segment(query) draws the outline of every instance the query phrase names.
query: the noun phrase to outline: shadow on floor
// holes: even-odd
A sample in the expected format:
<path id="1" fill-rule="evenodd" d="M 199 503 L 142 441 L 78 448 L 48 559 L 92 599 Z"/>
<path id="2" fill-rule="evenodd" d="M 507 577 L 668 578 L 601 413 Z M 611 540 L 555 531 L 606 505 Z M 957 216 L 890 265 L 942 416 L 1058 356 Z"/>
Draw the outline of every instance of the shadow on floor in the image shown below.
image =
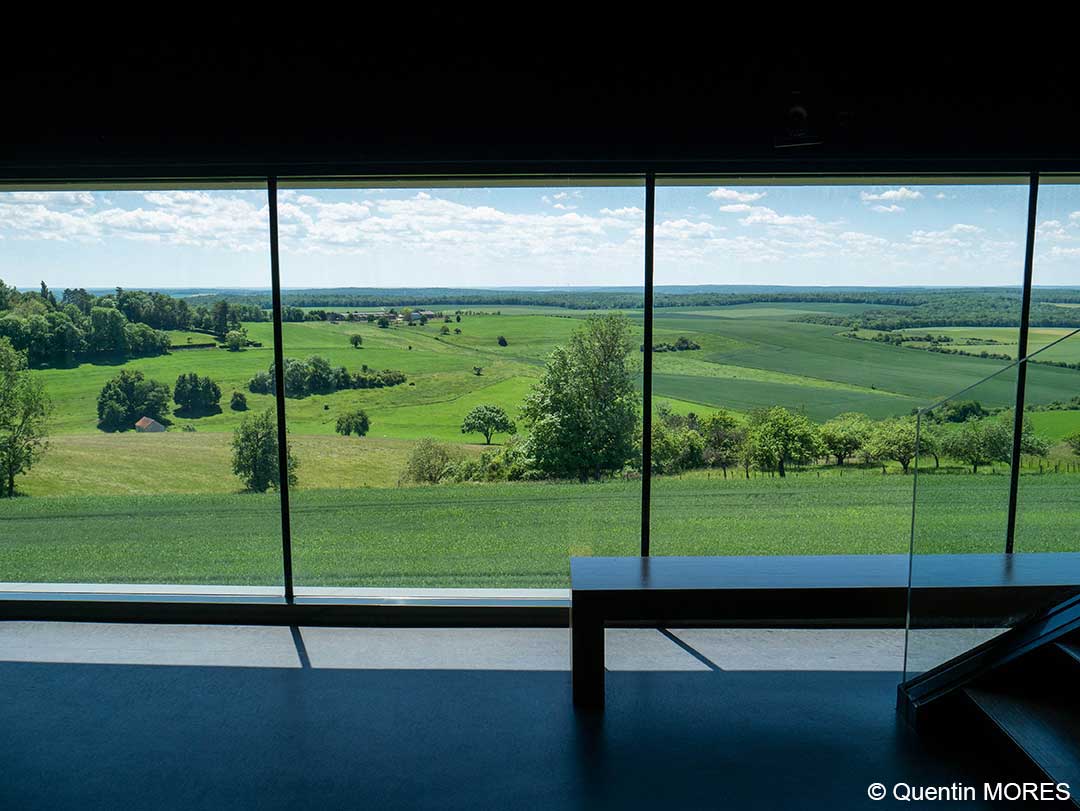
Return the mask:
<path id="1" fill-rule="evenodd" d="M 320 808 L 754 808 L 875 807 L 865 796 L 869 782 L 974 783 L 999 776 L 953 747 L 947 759 L 933 753 L 899 724 L 893 711 L 897 674 L 866 672 L 616 672 L 608 675 L 608 708 L 602 717 L 577 716 L 571 708 L 568 672 L 304 669 L 0 663 L 0 781 L 0 807 Z"/>

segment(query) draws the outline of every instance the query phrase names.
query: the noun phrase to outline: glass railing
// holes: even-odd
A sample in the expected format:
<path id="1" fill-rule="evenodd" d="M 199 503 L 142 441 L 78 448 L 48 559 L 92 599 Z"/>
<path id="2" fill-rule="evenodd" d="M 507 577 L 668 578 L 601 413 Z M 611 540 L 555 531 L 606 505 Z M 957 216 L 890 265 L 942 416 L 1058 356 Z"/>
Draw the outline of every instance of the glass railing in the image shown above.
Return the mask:
<path id="1" fill-rule="evenodd" d="M 909 600 L 905 660 L 905 679 L 926 672 L 992 638 L 1044 607 L 1070 583 L 1080 583 L 1080 508 L 1076 496 L 1080 487 L 1080 338 L 1077 330 L 1039 330 L 1052 339 L 1025 357 L 1007 364 L 977 383 L 918 411 L 913 419 L 916 442 L 913 481 Z M 1015 396 L 1020 376 L 1025 375 L 1024 409 L 1014 491 Z"/>

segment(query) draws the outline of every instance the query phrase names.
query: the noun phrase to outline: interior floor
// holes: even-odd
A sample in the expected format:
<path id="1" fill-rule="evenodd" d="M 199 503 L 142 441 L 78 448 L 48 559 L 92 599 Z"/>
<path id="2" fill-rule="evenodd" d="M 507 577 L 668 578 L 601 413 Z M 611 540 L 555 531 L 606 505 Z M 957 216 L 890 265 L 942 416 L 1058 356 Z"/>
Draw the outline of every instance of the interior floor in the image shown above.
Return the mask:
<path id="1" fill-rule="evenodd" d="M 869 784 L 975 785 L 1009 779 L 1008 765 L 978 749 L 976 741 L 921 740 L 908 731 L 894 711 L 903 654 L 903 631 L 808 630 L 614 629 L 607 631 L 607 707 L 602 716 L 576 714 L 570 702 L 569 633 L 566 629 L 359 629 L 6 622 L 0 633 L 0 808 L 489 808 L 813 808 L 880 807 L 866 796 Z"/>

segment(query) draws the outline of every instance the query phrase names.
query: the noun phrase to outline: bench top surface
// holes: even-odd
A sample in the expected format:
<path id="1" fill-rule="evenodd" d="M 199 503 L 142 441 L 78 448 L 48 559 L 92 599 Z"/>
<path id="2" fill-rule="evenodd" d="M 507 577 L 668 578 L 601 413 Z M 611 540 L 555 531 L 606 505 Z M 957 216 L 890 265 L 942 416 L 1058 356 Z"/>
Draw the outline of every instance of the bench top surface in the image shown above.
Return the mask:
<path id="1" fill-rule="evenodd" d="M 908 588 L 909 562 L 908 555 L 833 555 L 825 556 L 576 557 L 571 559 L 572 591 L 719 590 L 840 589 Z M 1038 553 L 999 554 L 920 555 L 915 558 L 911 579 L 917 588 L 1070 586 L 1080 583 L 1080 553 Z"/>

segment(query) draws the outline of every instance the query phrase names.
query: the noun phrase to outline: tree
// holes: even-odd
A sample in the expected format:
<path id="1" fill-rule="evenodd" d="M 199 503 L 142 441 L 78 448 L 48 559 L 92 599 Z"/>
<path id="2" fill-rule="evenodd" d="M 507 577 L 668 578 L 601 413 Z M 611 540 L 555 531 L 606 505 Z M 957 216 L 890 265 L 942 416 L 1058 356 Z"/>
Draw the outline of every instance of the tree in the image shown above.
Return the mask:
<path id="1" fill-rule="evenodd" d="M 99 428 L 106 431 L 116 431 L 130 429 L 137 420 L 144 416 L 166 423 L 171 393 L 169 387 L 163 383 L 145 378 L 141 371 L 123 370 L 119 375 L 106 382 L 99 395 L 97 402 Z"/>
<path id="2" fill-rule="evenodd" d="M 507 339 L 504 337 L 506 336 L 499 335 L 497 339 L 498 346 L 505 347 L 508 345 Z"/>
<path id="3" fill-rule="evenodd" d="M 365 436 L 370 428 L 370 421 L 368 416 L 363 409 L 358 409 L 353 411 L 347 412 L 339 416 L 336 423 L 336 432 L 344 436 L 348 436 L 354 434 L 358 437 Z"/>
<path id="4" fill-rule="evenodd" d="M 780 406 L 768 408 L 751 413 L 749 435 L 752 439 L 753 464 L 763 470 L 776 470 L 780 477 L 786 477 L 786 464 L 791 463 L 801 464 L 824 454 L 824 448 L 816 428 L 804 415 L 794 413 Z"/>
<path id="5" fill-rule="evenodd" d="M 1074 455 L 1080 456 L 1080 430 L 1064 438 L 1064 441 Z"/>
<path id="6" fill-rule="evenodd" d="M 701 434 L 683 424 L 670 424 L 660 420 L 653 423 L 651 446 L 651 464 L 653 473 L 662 474 L 675 474 L 685 470 L 700 467 L 704 462 L 705 441 Z"/>
<path id="7" fill-rule="evenodd" d="M 352 334 L 349 338 L 350 345 L 354 348 L 359 348 L 362 346 L 363 340 L 362 336 L 358 334 Z"/>
<path id="8" fill-rule="evenodd" d="M 432 438 L 423 438 L 414 447 L 407 458 L 405 468 L 401 478 L 405 481 L 410 481 L 423 484 L 436 484 L 450 472 L 453 466 L 455 459 L 448 446 L 438 442 Z"/>
<path id="9" fill-rule="evenodd" d="M 234 391 L 231 396 L 230 404 L 230 408 L 235 411 L 246 411 L 248 407 L 245 393 Z"/>
<path id="10" fill-rule="evenodd" d="M 1004 419 L 972 418 L 958 425 L 943 435 L 942 450 L 948 456 L 971 465 L 972 473 L 977 473 L 980 466 L 998 461 L 1009 462 L 1012 450 L 1012 429 Z"/>
<path id="11" fill-rule="evenodd" d="M 451 331 L 449 327 L 444 324 L 440 329 L 440 335 L 449 335 Z"/>
<path id="12" fill-rule="evenodd" d="M 230 330 L 225 337 L 225 342 L 229 350 L 235 352 L 241 351 L 246 344 L 247 336 L 243 331 L 235 330 Z"/>
<path id="13" fill-rule="evenodd" d="M 279 449 L 276 419 L 272 411 L 268 409 L 260 413 L 245 417 L 234 432 L 232 443 L 233 453 L 232 470 L 244 483 L 247 489 L 254 492 L 265 492 L 269 489 L 280 489 Z M 290 485 L 296 484 L 296 461 L 287 447 L 287 480 Z"/>
<path id="14" fill-rule="evenodd" d="M 864 443 L 869 456 L 876 460 L 890 460 L 898 462 L 906 475 L 917 450 L 917 428 L 915 419 L 909 417 L 881 421 L 873 426 L 872 431 Z M 931 441 L 928 434 L 919 436 L 921 450 L 927 453 Z"/>
<path id="15" fill-rule="evenodd" d="M 0 495 L 10 498 L 15 495 L 15 478 L 31 469 L 47 448 L 48 420 L 51 413 L 51 404 L 40 379 L 33 376 L 27 369 L 26 354 L 16 351 L 8 339 L 0 336 Z"/>
<path id="16" fill-rule="evenodd" d="M 859 451 L 870 435 L 872 427 L 870 419 L 864 414 L 849 412 L 840 415 L 824 423 L 820 429 L 821 439 L 828 454 L 835 458 L 838 466 L 843 465 L 844 460 Z"/>
<path id="17" fill-rule="evenodd" d="M 215 303 L 211 312 L 212 326 L 212 330 L 219 340 L 224 340 L 229 330 L 229 306 L 226 301 L 222 300 Z"/>
<path id="18" fill-rule="evenodd" d="M 700 429 L 704 442 L 704 461 L 712 467 L 720 466 L 726 479 L 728 468 L 738 463 L 742 447 L 746 439 L 746 430 L 731 414 L 724 410 L 712 413 L 702 421 Z"/>
<path id="19" fill-rule="evenodd" d="M 380 328 L 387 329 L 390 325 L 390 320 L 384 316 L 379 318 L 376 325 Z"/>
<path id="20" fill-rule="evenodd" d="M 91 310 L 91 330 L 89 343 L 91 351 L 99 353 L 118 353 L 126 350 L 126 340 L 124 330 L 127 320 L 123 313 L 114 307 L 94 306 Z"/>
<path id="21" fill-rule="evenodd" d="M 635 378 L 628 355 L 635 345 L 629 320 L 621 314 L 590 315 L 584 325 L 573 332 L 566 346 L 555 347 L 540 380 L 526 397 L 521 415 L 531 429 L 531 449 L 539 469 L 550 476 L 600 479 L 604 474 L 620 470 L 637 456 L 636 438 L 639 419 Z"/>
<path id="22" fill-rule="evenodd" d="M 485 444 L 491 445 L 492 435 L 497 432 L 504 433 L 512 435 L 516 433 L 516 426 L 503 409 L 496 405 L 485 404 L 476 406 L 465 416 L 461 428 L 462 434 L 479 433 L 485 437 Z"/>
<path id="23" fill-rule="evenodd" d="M 473 370 L 474 375 L 479 376 L 483 375 L 482 374 L 483 368 L 482 366 L 475 366 L 474 365 Z"/>
<path id="24" fill-rule="evenodd" d="M 177 379 L 173 393 L 173 399 L 181 413 L 193 414 L 197 415 L 218 411 L 221 391 L 217 383 L 208 377 L 201 377 L 195 372 L 180 375 Z"/>

